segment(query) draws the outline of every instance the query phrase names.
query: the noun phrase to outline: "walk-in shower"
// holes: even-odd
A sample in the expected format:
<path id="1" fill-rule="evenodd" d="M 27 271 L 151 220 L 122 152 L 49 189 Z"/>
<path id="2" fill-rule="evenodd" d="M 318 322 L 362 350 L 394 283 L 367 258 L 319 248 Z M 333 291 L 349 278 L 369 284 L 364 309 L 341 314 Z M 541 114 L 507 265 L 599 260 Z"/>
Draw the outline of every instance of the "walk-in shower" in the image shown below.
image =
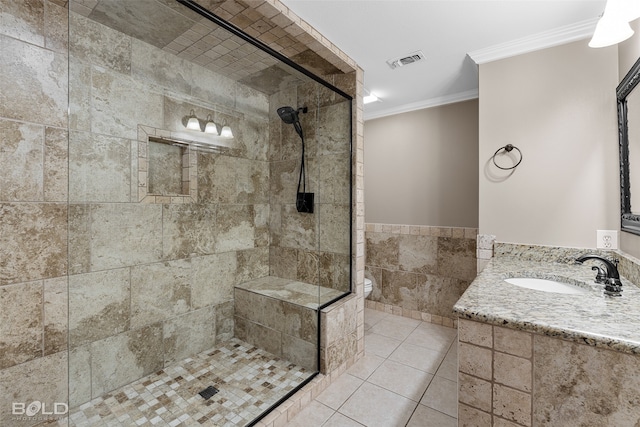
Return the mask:
<path id="1" fill-rule="evenodd" d="M 0 314 L 6 327 L 0 327 L 0 425 L 29 426 L 55 421 L 60 425 L 250 425 L 320 371 L 320 310 L 350 293 L 352 278 L 352 201 L 351 98 L 333 84 L 345 75 L 318 55 L 274 23 L 272 10 L 241 1 L 136 0 L 40 1 L 41 8 L 1 0 L 17 24 L 10 34 L 0 34 L 6 55 L 17 58 L 1 64 L 3 73 L 18 89 L 3 96 L 12 115 L 0 119 L 4 140 L 29 151 L 29 167 L 2 158 L 3 169 L 0 202 L 2 234 L 12 255 L 0 267 Z M 37 400 L 48 408 L 69 408 L 47 417 L 19 417 L 11 410 Z M 288 57 L 255 40 L 253 36 L 279 42 Z M 39 23 L 52 26 L 40 38 L 25 29 Z M 40 188 L 23 184 L 44 177 Z"/>

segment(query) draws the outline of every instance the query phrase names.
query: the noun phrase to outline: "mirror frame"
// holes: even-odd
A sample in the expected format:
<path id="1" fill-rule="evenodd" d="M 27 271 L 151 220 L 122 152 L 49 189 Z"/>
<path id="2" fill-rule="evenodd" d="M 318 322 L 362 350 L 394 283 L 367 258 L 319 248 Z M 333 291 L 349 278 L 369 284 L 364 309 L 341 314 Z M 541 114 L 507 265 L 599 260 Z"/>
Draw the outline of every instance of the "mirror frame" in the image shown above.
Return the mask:
<path id="1" fill-rule="evenodd" d="M 631 68 L 627 74 L 617 87 L 616 92 L 617 102 L 620 163 L 621 211 L 621 231 L 627 232 L 640 235 L 640 215 L 632 213 L 631 207 L 629 148 L 628 115 L 627 98 L 640 81 L 640 57 Z"/>

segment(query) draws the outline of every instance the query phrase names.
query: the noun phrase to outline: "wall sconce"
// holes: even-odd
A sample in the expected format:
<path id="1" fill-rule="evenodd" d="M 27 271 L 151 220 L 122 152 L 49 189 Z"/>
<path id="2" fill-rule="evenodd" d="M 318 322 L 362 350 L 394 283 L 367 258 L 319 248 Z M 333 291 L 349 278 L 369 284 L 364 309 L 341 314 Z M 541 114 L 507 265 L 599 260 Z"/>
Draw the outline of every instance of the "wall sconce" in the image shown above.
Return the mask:
<path id="1" fill-rule="evenodd" d="M 194 111 L 195 110 L 191 110 L 187 120 L 186 128 L 192 130 L 201 130 L 199 119 L 195 116 Z"/>
<path id="2" fill-rule="evenodd" d="M 207 123 L 206 121 L 204 132 L 207 133 L 214 134 L 218 134 L 218 130 L 216 125 L 212 120 L 211 115 L 208 115 L 207 118 Z"/>
<path id="3" fill-rule="evenodd" d="M 182 122 L 185 127 L 190 130 L 197 130 L 209 134 L 218 136 L 229 139 L 234 137 L 232 130 L 226 123 L 221 127 L 214 122 L 211 115 L 209 114 L 204 122 L 204 129 L 200 118 L 199 120 L 192 109 L 188 116 L 183 117 Z"/>
<path id="4" fill-rule="evenodd" d="M 221 131 L 220 136 L 224 138 L 233 138 L 233 134 L 231 129 L 230 126 L 229 126 L 225 124 L 222 128 Z"/>
<path id="5" fill-rule="evenodd" d="M 621 42 L 631 37 L 634 33 L 629 24 L 631 22 L 640 17 L 640 2 L 637 0 L 607 0 L 604 12 L 597 24 L 592 38 L 589 43 L 589 47 L 596 48 L 610 46 Z"/>

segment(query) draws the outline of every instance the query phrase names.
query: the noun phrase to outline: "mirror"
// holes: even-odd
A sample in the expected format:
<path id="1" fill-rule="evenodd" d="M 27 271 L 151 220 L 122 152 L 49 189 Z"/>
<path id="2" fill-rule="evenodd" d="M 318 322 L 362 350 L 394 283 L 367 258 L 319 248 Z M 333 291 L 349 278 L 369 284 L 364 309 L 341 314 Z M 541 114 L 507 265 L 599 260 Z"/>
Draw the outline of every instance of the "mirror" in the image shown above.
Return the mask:
<path id="1" fill-rule="evenodd" d="M 631 165 L 636 164 L 636 172 L 640 167 L 640 89 L 635 89 L 640 79 L 640 60 L 639 58 L 616 89 L 617 101 L 620 158 L 621 188 L 621 230 L 635 234 L 640 235 L 640 173 L 631 173 Z M 632 206 L 631 195 L 634 191 L 636 195 L 636 204 Z"/>

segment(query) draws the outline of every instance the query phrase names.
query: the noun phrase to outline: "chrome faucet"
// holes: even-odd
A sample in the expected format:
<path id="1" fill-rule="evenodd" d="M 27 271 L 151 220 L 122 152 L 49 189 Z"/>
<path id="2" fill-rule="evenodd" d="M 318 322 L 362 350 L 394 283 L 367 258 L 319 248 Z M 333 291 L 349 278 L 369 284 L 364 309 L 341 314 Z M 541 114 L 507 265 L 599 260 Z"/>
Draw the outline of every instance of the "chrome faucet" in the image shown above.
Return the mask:
<path id="1" fill-rule="evenodd" d="M 592 254 L 589 254 L 578 257 L 575 262 L 581 265 L 584 261 L 591 260 L 595 260 L 603 262 L 605 269 L 595 266 L 591 269 L 597 271 L 596 282 L 605 284 L 605 294 L 612 296 L 621 296 L 622 289 L 622 285 L 617 267 L 618 261 L 616 258 L 613 262 L 603 257 Z"/>

